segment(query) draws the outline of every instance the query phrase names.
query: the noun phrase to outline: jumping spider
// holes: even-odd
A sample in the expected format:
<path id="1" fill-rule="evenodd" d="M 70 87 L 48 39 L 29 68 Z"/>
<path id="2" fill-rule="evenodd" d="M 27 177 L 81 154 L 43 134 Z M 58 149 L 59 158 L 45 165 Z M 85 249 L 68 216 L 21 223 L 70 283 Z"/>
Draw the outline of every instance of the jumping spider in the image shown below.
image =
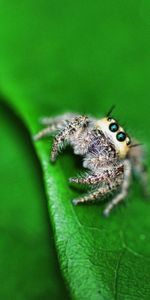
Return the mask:
<path id="1" fill-rule="evenodd" d="M 108 216 L 113 207 L 123 200 L 127 195 L 132 173 L 137 174 L 142 185 L 144 194 L 147 195 L 147 174 L 143 162 L 143 152 L 140 146 L 136 148 L 137 144 L 132 144 L 130 138 L 116 120 L 111 117 L 112 108 L 105 118 L 100 119 L 93 118 L 88 116 L 69 113 L 53 118 L 46 117 L 41 120 L 41 123 L 46 126 L 45 128 L 34 136 L 34 140 L 38 140 L 46 136 L 55 135 L 54 141 L 51 154 L 51 160 L 53 163 L 56 159 L 59 151 L 68 144 L 72 146 L 75 154 L 83 156 L 83 167 L 89 171 L 81 177 L 70 178 L 69 181 L 78 184 L 85 184 L 92 188 L 89 192 L 78 199 L 73 199 L 73 204 L 75 205 L 99 199 L 100 201 L 107 196 L 113 194 L 113 197 L 104 210 L 104 215 Z"/>

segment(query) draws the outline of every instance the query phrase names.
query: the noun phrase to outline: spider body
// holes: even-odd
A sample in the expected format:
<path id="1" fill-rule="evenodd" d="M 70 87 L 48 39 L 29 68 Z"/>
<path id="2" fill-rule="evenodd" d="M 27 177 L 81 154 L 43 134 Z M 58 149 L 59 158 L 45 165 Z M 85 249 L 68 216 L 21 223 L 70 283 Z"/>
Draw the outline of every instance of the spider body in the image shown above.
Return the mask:
<path id="1" fill-rule="evenodd" d="M 128 190 L 131 180 L 132 170 L 138 175 L 143 186 L 144 193 L 147 195 L 147 175 L 143 163 L 143 153 L 142 149 L 137 151 L 133 146 L 129 137 L 124 130 L 118 123 L 117 121 L 113 119 L 108 115 L 104 118 L 99 120 L 91 117 L 69 113 L 53 118 L 42 118 L 41 123 L 47 126 L 35 136 L 34 139 L 38 140 L 45 136 L 51 135 L 55 135 L 54 141 L 51 154 L 51 161 L 55 161 L 60 150 L 68 144 L 72 146 L 75 154 L 83 156 L 83 167 L 87 169 L 87 172 L 81 177 L 69 178 L 70 182 L 77 184 L 87 184 L 89 188 L 89 192 L 78 199 L 73 199 L 73 204 L 83 203 L 95 200 L 101 200 L 110 195 L 113 195 L 112 199 L 107 205 L 104 211 L 104 215 L 108 216 L 113 207 L 123 200 L 127 196 Z"/>

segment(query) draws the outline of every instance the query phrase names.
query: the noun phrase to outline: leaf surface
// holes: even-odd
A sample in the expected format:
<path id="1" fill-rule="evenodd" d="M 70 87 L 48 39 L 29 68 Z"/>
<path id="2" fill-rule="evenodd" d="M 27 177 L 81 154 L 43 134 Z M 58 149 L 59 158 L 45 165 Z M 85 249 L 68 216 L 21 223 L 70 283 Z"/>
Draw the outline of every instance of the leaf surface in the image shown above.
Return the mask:
<path id="1" fill-rule="evenodd" d="M 38 122 L 39 117 L 46 115 L 56 115 L 66 111 L 76 111 L 101 116 L 109 109 L 112 104 L 117 104 L 116 117 L 120 117 L 121 123 L 126 121 L 129 132 L 149 145 L 149 104 L 147 100 L 150 96 L 149 82 L 150 70 L 150 48 L 148 12 L 150 5 L 146 6 L 139 1 L 108 1 L 104 2 L 60 1 L 32 1 L 20 2 L 16 0 L 6 5 L 4 1 L 0 13 L 1 25 L 0 73 L 1 91 L 9 103 L 23 120 L 33 136 L 41 128 Z M 102 215 L 103 204 L 92 206 L 73 207 L 70 200 L 78 194 L 68 185 L 68 177 L 75 175 L 82 167 L 82 163 L 70 152 L 66 151 L 59 159 L 55 165 L 50 164 L 49 159 L 51 141 L 44 140 L 35 144 L 36 150 L 43 169 L 43 173 L 48 199 L 49 212 L 53 225 L 54 234 L 62 272 L 74 299 L 109 299 L 130 300 L 149 299 L 150 291 L 150 223 L 149 219 L 150 209 L 149 203 L 143 201 L 138 184 L 133 183 L 126 207 L 122 205 L 112 213 L 109 219 L 105 219 Z"/>

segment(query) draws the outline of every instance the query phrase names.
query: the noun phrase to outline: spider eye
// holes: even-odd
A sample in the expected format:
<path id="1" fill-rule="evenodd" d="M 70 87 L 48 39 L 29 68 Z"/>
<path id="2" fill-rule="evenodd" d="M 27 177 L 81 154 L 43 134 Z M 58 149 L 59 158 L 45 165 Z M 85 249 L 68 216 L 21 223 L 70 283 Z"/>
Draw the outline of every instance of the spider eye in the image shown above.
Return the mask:
<path id="1" fill-rule="evenodd" d="M 128 138 L 126 142 L 127 145 L 130 145 L 131 143 L 131 141 L 129 137 Z"/>
<path id="2" fill-rule="evenodd" d="M 112 132 L 116 132 L 119 128 L 118 124 L 114 122 L 115 123 L 111 123 L 109 126 L 110 131 Z"/>
<path id="3" fill-rule="evenodd" d="M 107 118 L 107 121 L 110 122 L 112 121 L 112 118 L 108 117 L 110 118 Z"/>
<path id="4" fill-rule="evenodd" d="M 116 136 L 117 140 L 121 142 L 125 141 L 126 137 L 126 134 L 123 132 L 119 132 Z"/>

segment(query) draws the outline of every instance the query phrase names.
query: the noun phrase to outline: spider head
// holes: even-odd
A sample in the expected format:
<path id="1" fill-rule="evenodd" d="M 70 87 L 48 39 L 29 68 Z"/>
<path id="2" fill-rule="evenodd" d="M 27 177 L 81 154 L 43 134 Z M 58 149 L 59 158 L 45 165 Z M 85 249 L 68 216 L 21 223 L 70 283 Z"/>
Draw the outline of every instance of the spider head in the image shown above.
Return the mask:
<path id="1" fill-rule="evenodd" d="M 108 117 L 105 117 L 105 118 L 98 120 L 96 124 L 96 128 L 102 131 L 106 137 L 111 140 L 112 144 L 114 145 L 120 159 L 124 159 L 126 156 L 130 148 L 131 141 L 129 137 L 122 127 L 119 125 L 117 121 L 112 118 Z"/>

